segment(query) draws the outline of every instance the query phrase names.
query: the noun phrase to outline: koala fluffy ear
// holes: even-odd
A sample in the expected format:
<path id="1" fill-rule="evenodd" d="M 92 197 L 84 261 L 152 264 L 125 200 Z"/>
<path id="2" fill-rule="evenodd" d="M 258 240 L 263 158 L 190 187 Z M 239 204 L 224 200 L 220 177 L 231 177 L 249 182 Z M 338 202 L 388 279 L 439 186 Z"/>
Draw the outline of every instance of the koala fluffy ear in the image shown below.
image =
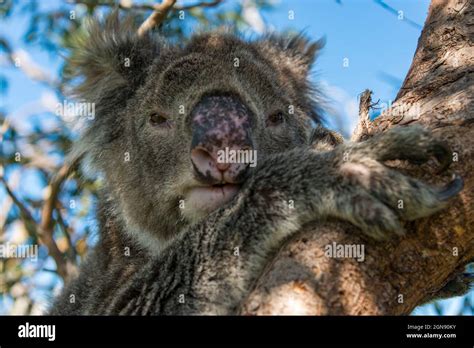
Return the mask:
<path id="1" fill-rule="evenodd" d="M 148 34 L 141 36 L 137 35 L 132 16 L 123 21 L 119 20 L 118 12 L 114 11 L 105 21 L 95 19 L 87 22 L 85 31 L 74 37 L 72 41 L 73 45 L 72 52 L 65 70 L 66 79 L 70 81 L 79 78 L 78 83 L 72 83 L 72 94 L 76 97 L 91 102 L 97 102 L 110 99 L 119 91 L 120 97 L 122 101 L 131 95 L 145 79 L 147 69 L 158 55 L 160 48 L 160 40 L 152 37 Z"/>
<path id="2" fill-rule="evenodd" d="M 269 58 L 274 61 L 278 59 L 281 63 L 285 64 L 291 71 L 300 77 L 306 77 L 310 70 L 319 52 L 324 47 L 325 41 L 323 38 L 317 41 L 312 41 L 302 34 L 292 35 L 282 35 L 270 34 L 261 41 L 260 46 Z"/>

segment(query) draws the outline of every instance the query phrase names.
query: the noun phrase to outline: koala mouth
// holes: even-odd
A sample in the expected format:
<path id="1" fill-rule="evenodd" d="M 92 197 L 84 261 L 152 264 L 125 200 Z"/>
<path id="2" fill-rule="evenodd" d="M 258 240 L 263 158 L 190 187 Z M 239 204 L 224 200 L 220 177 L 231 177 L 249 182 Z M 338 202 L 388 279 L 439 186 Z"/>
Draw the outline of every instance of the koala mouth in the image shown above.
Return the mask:
<path id="1" fill-rule="evenodd" d="M 240 185 L 227 183 L 218 184 L 203 186 L 195 186 L 189 189 L 185 197 L 185 210 L 186 210 L 193 215 L 206 215 L 228 203 L 237 195 L 240 189 Z"/>
<path id="2" fill-rule="evenodd" d="M 209 187 L 214 188 L 219 188 L 223 189 L 226 185 L 231 185 L 233 184 L 224 183 L 220 183 L 218 184 L 214 184 Z"/>

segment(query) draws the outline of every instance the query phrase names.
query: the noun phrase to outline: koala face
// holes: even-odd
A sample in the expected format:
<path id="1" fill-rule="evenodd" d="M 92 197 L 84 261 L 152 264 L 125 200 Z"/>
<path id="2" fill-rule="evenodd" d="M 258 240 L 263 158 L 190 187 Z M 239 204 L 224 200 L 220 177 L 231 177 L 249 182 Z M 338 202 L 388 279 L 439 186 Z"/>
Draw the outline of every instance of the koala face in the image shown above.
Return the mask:
<path id="1" fill-rule="evenodd" d="M 267 37 L 250 43 L 225 32 L 214 32 L 195 36 L 185 45 L 174 47 L 152 37 L 138 38 L 118 24 L 116 28 L 109 21 L 108 28 L 112 34 L 100 30 L 100 23 L 92 27 L 90 35 L 94 47 L 108 45 L 110 71 L 93 75 L 96 82 L 104 87 L 94 95 L 86 86 L 79 86 L 83 98 L 96 99 L 98 114 L 82 141 L 88 143 L 88 152 L 96 168 L 104 175 L 110 194 L 125 225 L 147 245 L 152 240 L 166 240 L 187 224 L 196 222 L 233 199 L 262 158 L 270 154 L 285 151 L 307 143 L 312 120 L 318 122 L 317 107 L 307 74 L 320 43 L 311 44 L 299 36 L 291 38 Z M 74 62 L 87 78 L 93 66 L 84 66 L 83 57 Z M 119 62 L 125 58 L 130 58 L 131 70 L 124 69 Z M 104 48 L 95 47 L 96 55 L 104 54 Z M 115 43 L 109 42 L 109 35 L 114 37 Z"/>

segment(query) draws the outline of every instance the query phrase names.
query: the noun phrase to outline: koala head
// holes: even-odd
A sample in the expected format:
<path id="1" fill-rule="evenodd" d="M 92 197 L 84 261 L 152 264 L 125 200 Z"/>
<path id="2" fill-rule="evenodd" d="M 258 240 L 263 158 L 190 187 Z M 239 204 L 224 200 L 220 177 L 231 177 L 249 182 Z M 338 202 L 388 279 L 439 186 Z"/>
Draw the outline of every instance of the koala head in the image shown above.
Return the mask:
<path id="1" fill-rule="evenodd" d="M 82 39 L 70 59 L 71 72 L 81 79 L 74 89 L 76 98 L 95 104 L 95 118 L 91 120 L 73 153 L 87 155 L 93 168 L 103 176 L 110 199 L 126 230 L 137 237 L 142 244 L 149 246 L 165 242 L 185 225 L 197 222 L 211 212 L 232 200 L 259 161 L 269 155 L 307 144 L 313 122 L 320 122 L 315 89 L 308 82 L 308 75 L 316 54 L 321 46 L 320 42 L 311 43 L 302 36 L 283 37 L 272 35 L 251 41 L 245 40 L 223 30 L 194 35 L 189 41 L 176 45 L 169 44 L 160 36 L 149 34 L 139 37 L 130 21 L 121 22 L 116 16 L 111 16 L 103 23 L 96 21 L 89 25 L 87 38 Z M 251 160 L 239 161 L 239 154 Z"/>

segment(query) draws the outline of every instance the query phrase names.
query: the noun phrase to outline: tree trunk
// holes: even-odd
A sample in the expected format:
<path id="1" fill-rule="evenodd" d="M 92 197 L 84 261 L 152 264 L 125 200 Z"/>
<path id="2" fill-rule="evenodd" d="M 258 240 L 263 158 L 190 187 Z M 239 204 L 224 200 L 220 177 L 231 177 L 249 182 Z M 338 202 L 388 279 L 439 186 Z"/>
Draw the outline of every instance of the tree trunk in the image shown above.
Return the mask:
<path id="1" fill-rule="evenodd" d="M 398 315 L 409 314 L 418 305 L 438 291 L 474 258 L 473 209 L 474 138 L 473 119 L 474 104 L 473 69 L 474 6 L 471 0 L 433 0 L 411 67 L 392 107 L 372 122 L 366 120 L 367 108 L 361 104 L 361 122 L 354 137 L 363 139 L 385 131 L 395 125 L 422 124 L 448 143 L 453 151 L 453 163 L 448 172 L 437 175 L 435 161 L 417 167 L 403 163 L 394 163 L 401 171 L 428 182 L 440 184 L 448 181 L 453 173 L 460 174 L 466 185 L 447 211 L 406 225 L 407 235 L 388 243 L 366 242 L 350 224 L 333 221 L 308 225 L 281 249 L 261 277 L 256 287 L 242 304 L 240 313 L 250 315 L 284 314 L 339 315 Z M 325 256 L 325 247 L 334 242 L 341 245 L 360 244 L 365 246 L 365 260 L 359 262 L 353 258 L 331 258 Z M 361 98 L 363 103 L 368 104 L 366 98 Z"/>

